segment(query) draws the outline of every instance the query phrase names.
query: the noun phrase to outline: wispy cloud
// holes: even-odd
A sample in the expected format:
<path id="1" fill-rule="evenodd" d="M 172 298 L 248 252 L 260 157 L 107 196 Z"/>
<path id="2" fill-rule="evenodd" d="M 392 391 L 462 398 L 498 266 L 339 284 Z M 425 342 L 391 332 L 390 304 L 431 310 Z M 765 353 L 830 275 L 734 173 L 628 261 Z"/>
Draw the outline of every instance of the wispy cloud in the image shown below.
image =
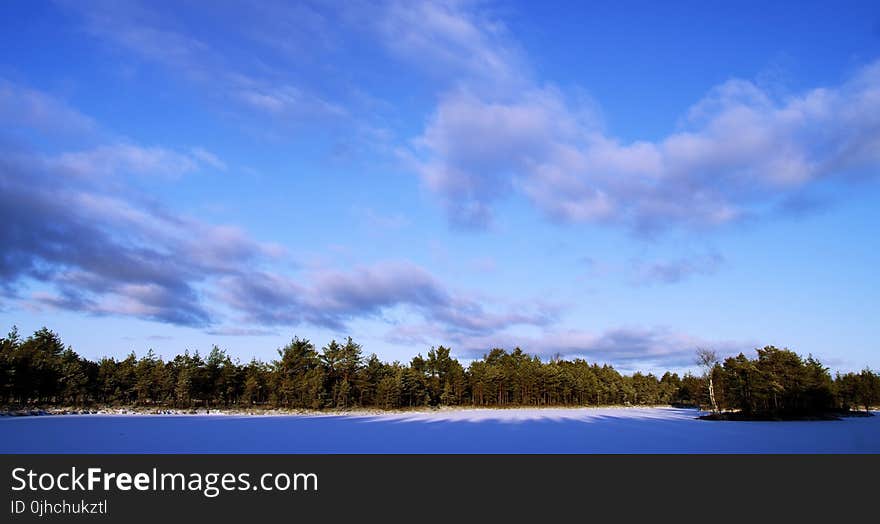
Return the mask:
<path id="1" fill-rule="evenodd" d="M 331 102 L 319 96 L 305 91 L 301 88 L 290 85 L 274 85 L 268 82 L 237 76 L 229 87 L 231 95 L 243 104 L 264 114 L 278 118 L 303 118 L 342 117 L 347 115 L 347 110 L 339 104 Z"/>
<path id="2" fill-rule="evenodd" d="M 178 152 L 162 147 L 144 147 L 129 143 L 120 143 L 111 145 L 103 145 L 88 150 L 62 153 L 48 161 L 59 168 L 80 176 L 108 176 L 124 174 L 176 177 L 206 168 L 223 170 L 227 167 L 215 154 L 200 148 L 195 148 L 187 152 Z"/>
<path id="3" fill-rule="evenodd" d="M 196 161 L 220 171 L 226 171 L 228 167 L 226 163 L 221 160 L 217 155 L 201 147 L 190 148 L 189 153 Z"/>
<path id="4" fill-rule="evenodd" d="M 513 349 L 517 347 L 528 353 L 538 355 L 545 359 L 560 356 L 568 358 L 583 358 L 591 362 L 612 363 L 624 370 L 686 368 L 693 366 L 695 350 L 699 347 L 712 347 L 722 355 L 731 355 L 755 347 L 754 343 L 747 341 L 709 340 L 662 327 L 645 328 L 623 327 L 595 332 L 579 329 L 568 329 L 549 327 L 538 336 L 523 335 L 506 332 L 483 335 L 448 332 L 439 326 L 427 324 L 410 324 L 393 328 L 387 335 L 388 340 L 395 343 L 422 346 L 436 344 L 438 340 L 451 345 L 456 355 L 462 358 L 478 358 L 493 348 Z"/>
<path id="5" fill-rule="evenodd" d="M 693 276 L 715 274 L 724 263 L 724 257 L 718 252 L 709 252 L 680 258 L 647 262 L 643 260 L 635 260 L 632 264 L 632 274 L 631 281 L 637 285 L 668 284 L 681 282 Z"/>
<path id="6" fill-rule="evenodd" d="M 97 125 L 93 119 L 81 113 L 55 97 L 42 92 L 19 85 L 4 79 L 0 79 L 0 119 L 8 131 L 21 127 L 37 130 L 42 133 L 72 135 L 88 134 L 96 131 Z"/>
<path id="7" fill-rule="evenodd" d="M 263 117 L 271 117 L 286 125 L 305 119 L 335 118 L 347 115 L 347 110 L 340 104 L 329 101 L 315 90 L 296 82 L 297 75 L 287 74 L 277 55 L 267 59 L 272 53 L 266 52 L 255 58 L 242 49 L 230 46 L 239 39 L 261 43 L 286 50 L 296 35 L 301 35 L 305 41 L 314 42 L 314 35 L 322 33 L 321 27 L 310 30 L 310 24 L 325 25 L 318 13 L 306 6 L 262 3 L 258 6 L 238 5 L 212 6 L 210 11 L 194 6 L 183 6 L 173 13 L 195 11 L 191 16 L 211 16 L 227 30 L 236 33 L 237 39 L 218 39 L 211 35 L 198 36 L 184 29 L 185 22 L 168 10 L 161 11 L 146 3 L 97 1 L 86 4 L 65 1 L 67 8 L 80 16 L 87 32 L 117 50 L 121 50 L 149 63 L 158 65 L 201 88 L 207 87 L 224 104 L 237 104 L 238 108 L 252 111 Z M 271 23 L 262 23 L 259 29 L 253 26 L 253 9 L 272 14 Z"/>
<path id="8" fill-rule="evenodd" d="M 271 330 L 252 328 L 228 327 L 221 327 L 223 328 L 210 329 L 206 331 L 206 334 L 215 336 L 234 337 L 259 336 L 276 336 L 279 334 L 277 331 Z"/>
<path id="9" fill-rule="evenodd" d="M 380 4 L 374 23 L 386 46 L 399 56 L 440 78 L 458 79 L 466 77 L 472 85 L 478 82 L 487 89 L 506 87 L 519 82 L 526 76 L 527 64 L 521 58 L 521 53 L 502 21 L 492 15 L 485 6 L 478 3 L 453 1 L 409 2 L 397 0 Z"/>
<path id="10" fill-rule="evenodd" d="M 391 231 L 397 231 L 407 227 L 411 224 L 410 220 L 402 214 L 398 213 L 383 213 L 371 208 L 360 208 L 353 211 L 358 220 L 363 222 L 372 232 Z"/>

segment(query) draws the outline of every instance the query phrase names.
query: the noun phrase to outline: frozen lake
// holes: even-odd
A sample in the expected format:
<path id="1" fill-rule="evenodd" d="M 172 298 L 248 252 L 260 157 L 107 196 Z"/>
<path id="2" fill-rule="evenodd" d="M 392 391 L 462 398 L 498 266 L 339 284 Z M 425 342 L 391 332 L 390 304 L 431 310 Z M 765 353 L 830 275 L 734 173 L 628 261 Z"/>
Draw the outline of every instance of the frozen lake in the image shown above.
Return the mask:
<path id="1" fill-rule="evenodd" d="M 715 422 L 696 420 L 697 411 L 671 408 L 589 408 L 565 409 L 464 410 L 380 415 L 291 416 L 87 415 L 0 418 L 0 453 L 412 453 L 880 453 L 880 417 L 856 418 L 823 422 Z"/>

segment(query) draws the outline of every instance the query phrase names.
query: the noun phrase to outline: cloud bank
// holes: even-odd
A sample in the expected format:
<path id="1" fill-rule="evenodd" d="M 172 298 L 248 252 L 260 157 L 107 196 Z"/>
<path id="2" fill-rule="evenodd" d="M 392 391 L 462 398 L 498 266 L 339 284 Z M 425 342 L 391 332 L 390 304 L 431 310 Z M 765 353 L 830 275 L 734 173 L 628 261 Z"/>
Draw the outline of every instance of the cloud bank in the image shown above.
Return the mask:
<path id="1" fill-rule="evenodd" d="M 487 336 L 464 333 L 449 333 L 430 325 L 407 325 L 393 329 L 388 336 L 390 342 L 413 345 L 432 345 L 437 340 L 449 341 L 460 358 L 479 358 L 493 348 L 500 347 L 509 351 L 518 347 L 526 352 L 547 359 L 559 356 L 567 358 L 582 358 L 590 362 L 611 363 L 623 370 L 685 368 L 693 367 L 695 350 L 700 347 L 711 347 L 724 356 L 750 350 L 758 344 L 749 342 L 709 340 L 675 331 L 665 327 L 619 327 L 601 331 L 593 331 L 582 329 L 567 329 L 551 326 L 544 330 L 539 336 L 515 335 L 504 333 Z"/>
<path id="2" fill-rule="evenodd" d="M 384 261 L 343 269 L 330 268 L 293 275 L 278 269 L 278 262 L 287 258 L 283 247 L 254 239 L 243 229 L 229 225 L 209 223 L 175 211 L 133 190 L 128 182 L 137 177 L 162 176 L 171 184 L 177 178 L 194 173 L 226 170 L 226 164 L 212 152 L 197 147 L 180 150 L 140 145 L 120 138 L 91 149 L 40 154 L 10 145 L 0 150 L 0 242 L 4 247 L 0 262 L 0 299 L 35 307 L 61 309 L 96 315 L 118 315 L 204 329 L 216 335 L 252 335 L 273 332 L 265 327 L 308 325 L 343 330 L 355 319 L 380 318 L 395 308 L 454 332 L 486 334 L 518 325 L 542 326 L 556 321 L 558 309 L 547 305 L 489 308 L 466 292 L 451 289 L 420 266 L 404 261 Z M 4 83 L 4 100 L 38 100 L 41 108 L 56 108 L 66 120 L 89 121 L 61 102 L 43 93 Z M 42 129 L 49 117 L 33 118 L 34 104 L 6 105 L 6 111 L 34 129 Z M 223 327 L 229 321 L 255 327 Z"/>
<path id="3" fill-rule="evenodd" d="M 642 232 L 674 227 L 705 228 L 741 220 L 784 205 L 802 191 L 825 180 L 842 178 L 880 165 L 880 62 L 869 63 L 839 85 L 810 89 L 793 96 L 777 97 L 750 80 L 733 79 L 717 86 L 690 108 L 675 131 L 655 141 L 623 141 L 607 134 L 584 107 L 579 106 L 551 85 L 541 85 L 524 75 L 493 74 L 498 83 L 488 90 L 481 75 L 472 72 L 470 61 L 449 62 L 450 73 L 460 81 L 441 96 L 422 133 L 413 139 L 413 164 L 426 187 L 438 197 L 453 224 L 481 228 L 491 223 L 493 206 L 512 193 L 524 198 L 545 216 L 558 222 L 618 224 Z M 443 18 L 455 18 L 442 24 L 427 16 L 424 22 L 430 32 L 443 31 L 444 37 L 432 40 L 433 54 L 443 54 L 451 48 L 468 49 L 468 57 L 490 57 L 509 67 L 493 66 L 493 70 L 517 69 L 492 23 L 479 26 L 467 5 L 449 4 Z"/>

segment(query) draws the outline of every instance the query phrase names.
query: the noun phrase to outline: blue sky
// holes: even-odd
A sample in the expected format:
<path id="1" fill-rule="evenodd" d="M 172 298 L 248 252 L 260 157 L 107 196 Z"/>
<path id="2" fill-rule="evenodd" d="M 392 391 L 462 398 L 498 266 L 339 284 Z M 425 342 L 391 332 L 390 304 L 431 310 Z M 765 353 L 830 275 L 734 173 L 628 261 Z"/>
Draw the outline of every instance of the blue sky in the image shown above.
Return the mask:
<path id="1" fill-rule="evenodd" d="M 496 346 L 609 362 L 625 370 L 688 369 L 697 345 L 730 354 L 773 343 L 818 356 L 834 369 L 878 368 L 878 168 L 880 164 L 880 11 L 874 2 L 803 3 L 507 2 L 73 2 L 8 2 L 0 19 L 0 241 L 0 323 L 28 332 L 47 324 L 88 358 L 153 350 L 165 356 L 218 344 L 242 359 L 274 357 L 274 350 L 295 334 L 321 343 L 350 334 L 386 360 L 404 359 L 443 343 L 465 360 Z"/>

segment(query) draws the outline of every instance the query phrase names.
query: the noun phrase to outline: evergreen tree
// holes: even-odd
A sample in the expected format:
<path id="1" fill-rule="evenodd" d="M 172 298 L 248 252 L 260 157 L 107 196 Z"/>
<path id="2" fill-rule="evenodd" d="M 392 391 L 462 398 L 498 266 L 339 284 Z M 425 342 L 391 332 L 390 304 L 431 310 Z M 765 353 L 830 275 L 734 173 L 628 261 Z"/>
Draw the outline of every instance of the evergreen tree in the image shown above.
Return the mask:
<path id="1" fill-rule="evenodd" d="M 254 359 L 243 365 L 215 345 L 204 360 L 198 353 L 185 352 L 166 362 L 151 350 L 138 359 L 133 351 L 125 359 L 104 358 L 95 363 L 81 357 L 46 327 L 23 340 L 14 327 L 0 342 L 0 399 L 7 405 L 84 405 L 88 404 L 204 406 L 273 406 L 304 409 L 371 407 L 391 409 L 442 405 L 517 406 L 655 405 L 665 403 L 712 406 L 713 410 L 739 413 L 746 418 L 790 417 L 824 413 L 832 410 L 869 409 L 880 404 L 880 375 L 870 369 L 831 376 L 827 368 L 811 355 L 804 359 L 793 351 L 769 346 L 757 349 L 755 359 L 741 354 L 719 362 L 715 355 L 706 355 L 703 377 L 666 372 L 660 377 L 643 371 L 624 376 L 611 366 L 556 356 L 545 362 L 517 347 L 511 353 L 496 347 L 464 368 L 445 345 L 430 348 L 425 358 L 419 353 L 407 364 L 382 362 L 375 354 L 364 360 L 362 347 L 349 336 L 343 345 L 333 340 L 318 353 L 309 340 L 296 338 L 278 350 L 279 358 L 269 364 Z"/>

